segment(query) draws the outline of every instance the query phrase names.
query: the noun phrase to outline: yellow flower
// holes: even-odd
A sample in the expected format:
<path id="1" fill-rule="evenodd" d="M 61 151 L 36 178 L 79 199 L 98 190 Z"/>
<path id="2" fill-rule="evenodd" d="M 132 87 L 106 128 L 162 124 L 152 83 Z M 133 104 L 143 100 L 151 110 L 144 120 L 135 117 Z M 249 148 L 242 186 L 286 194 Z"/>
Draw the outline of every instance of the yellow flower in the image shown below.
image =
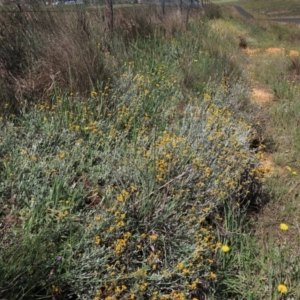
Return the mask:
<path id="1" fill-rule="evenodd" d="M 91 97 L 93 97 L 97 96 L 97 92 L 96 91 L 92 91 L 91 93 Z"/>
<path id="2" fill-rule="evenodd" d="M 124 196 L 121 194 L 119 194 L 117 198 L 119 202 L 123 202 L 124 200 Z"/>
<path id="3" fill-rule="evenodd" d="M 229 252 L 230 250 L 230 249 L 227 245 L 223 245 L 221 248 L 221 250 L 225 253 Z"/>
<path id="4" fill-rule="evenodd" d="M 219 242 L 216 243 L 216 248 L 221 248 L 222 246 L 223 245 Z"/>
<path id="5" fill-rule="evenodd" d="M 158 237 L 158 236 L 154 234 L 149 236 L 151 240 L 155 241 Z"/>
<path id="6" fill-rule="evenodd" d="M 99 245 L 101 241 L 100 235 L 99 237 L 98 234 L 95 238 L 94 244 L 95 243 L 97 245 Z"/>
<path id="7" fill-rule="evenodd" d="M 64 157 L 66 156 L 64 152 L 61 152 L 59 156 L 60 159 L 66 158 Z"/>
<path id="8" fill-rule="evenodd" d="M 163 181 L 163 177 L 162 179 L 161 175 L 157 174 L 156 177 L 157 180 L 159 181 Z"/>
<path id="9" fill-rule="evenodd" d="M 278 290 L 278 292 L 283 293 L 287 293 L 287 287 L 285 285 L 281 284 L 279 284 L 277 288 Z"/>
<path id="10" fill-rule="evenodd" d="M 52 285 L 52 292 L 55 294 L 59 293 L 60 291 L 59 287 L 58 287 L 54 285 Z"/>
<path id="11" fill-rule="evenodd" d="M 183 268 L 183 262 L 182 264 L 181 262 L 177 264 L 177 268 L 180 270 L 184 269 Z"/>
<path id="12" fill-rule="evenodd" d="M 184 275 L 188 275 L 190 273 L 188 269 L 187 270 L 186 268 L 182 270 L 182 272 Z"/>
<path id="13" fill-rule="evenodd" d="M 137 191 L 137 187 L 133 185 L 130 186 L 131 190 L 131 191 L 135 192 L 133 191 Z"/>
<path id="14" fill-rule="evenodd" d="M 201 210 L 204 212 L 207 213 L 210 209 L 211 208 L 207 207 Z"/>
<path id="15" fill-rule="evenodd" d="M 117 227 L 121 227 L 125 225 L 124 221 L 120 221 L 117 223 Z"/>
<path id="16" fill-rule="evenodd" d="M 281 223 L 280 225 L 280 229 L 284 231 L 288 230 L 288 225 L 284 223 Z"/>
<path id="17" fill-rule="evenodd" d="M 57 218 L 58 217 L 59 218 L 63 218 L 65 216 L 63 212 L 58 212 Z"/>
<path id="18" fill-rule="evenodd" d="M 215 273 L 211 272 L 210 275 L 211 279 L 216 279 L 217 277 L 217 275 Z"/>
<path id="19" fill-rule="evenodd" d="M 206 101 L 206 102 L 210 100 L 211 100 L 211 96 L 210 95 L 206 93 L 205 95 L 204 93 L 204 101 Z"/>
<path id="20" fill-rule="evenodd" d="M 197 287 L 197 281 L 193 281 L 195 282 L 191 282 L 193 283 L 188 286 L 192 289 L 196 289 Z"/>

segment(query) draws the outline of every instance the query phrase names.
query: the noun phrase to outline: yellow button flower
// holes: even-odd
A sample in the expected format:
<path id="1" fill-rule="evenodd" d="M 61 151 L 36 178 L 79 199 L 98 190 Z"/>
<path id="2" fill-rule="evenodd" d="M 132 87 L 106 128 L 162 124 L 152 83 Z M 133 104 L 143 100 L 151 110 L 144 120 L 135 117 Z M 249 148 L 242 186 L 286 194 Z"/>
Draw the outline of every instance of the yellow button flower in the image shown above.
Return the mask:
<path id="1" fill-rule="evenodd" d="M 224 244 L 221 248 L 221 250 L 225 253 L 229 252 L 230 250 L 229 246 L 225 245 Z"/>
<path id="2" fill-rule="evenodd" d="M 283 293 L 287 293 L 287 287 L 285 285 L 281 284 L 279 284 L 277 288 L 278 290 L 278 292 Z"/>
<path id="3" fill-rule="evenodd" d="M 288 230 L 288 228 L 289 228 L 287 224 L 283 223 L 280 224 L 280 229 L 284 231 Z"/>

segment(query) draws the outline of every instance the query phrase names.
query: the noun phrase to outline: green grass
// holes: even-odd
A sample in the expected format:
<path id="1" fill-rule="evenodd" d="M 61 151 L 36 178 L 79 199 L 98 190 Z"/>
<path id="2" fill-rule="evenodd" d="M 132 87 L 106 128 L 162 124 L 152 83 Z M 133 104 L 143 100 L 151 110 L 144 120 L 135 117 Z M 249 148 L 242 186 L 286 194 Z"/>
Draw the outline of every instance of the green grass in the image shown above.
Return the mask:
<path id="1" fill-rule="evenodd" d="M 297 50 L 297 44 L 293 43 L 292 37 L 298 28 L 294 25 L 285 25 L 273 23 L 268 24 L 258 21 L 244 23 L 243 37 L 249 40 L 249 48 L 262 48 L 257 53 L 246 58 L 254 86 L 258 82 L 267 86 L 274 93 L 274 100 L 266 106 L 263 110 L 267 116 L 266 130 L 264 136 L 267 147 L 267 155 L 272 158 L 274 165 L 274 173 L 265 183 L 266 198 L 269 202 L 264 208 L 263 212 L 253 216 L 248 225 L 247 236 L 240 233 L 234 221 L 230 221 L 229 228 L 234 228 L 228 243 L 233 239 L 235 243 L 230 263 L 225 260 L 223 272 L 224 280 L 219 289 L 226 292 L 219 299 L 299 299 L 299 237 L 298 233 L 299 223 L 298 197 L 299 193 L 298 185 L 299 181 L 299 146 L 297 117 L 299 113 L 298 104 L 299 93 L 298 66 L 298 58 L 287 55 L 290 49 Z M 281 54 L 269 54 L 263 50 L 268 47 L 285 47 L 288 51 Z M 280 283 L 287 287 L 287 294 L 278 293 L 277 288 Z M 282 223 L 287 223 L 289 227 L 288 231 L 282 231 L 278 225 Z M 255 42 L 253 34 L 257 31 Z"/>
<path id="2" fill-rule="evenodd" d="M 285 1 L 275 0 L 265 0 L 267 1 L 259 0 L 238 0 L 234 1 L 226 0 L 214 0 L 213 3 L 220 5 L 238 5 L 244 8 L 247 12 L 252 13 L 255 17 L 260 18 L 270 18 L 270 19 L 274 18 L 287 17 L 300 16 L 300 6 L 298 0 L 289 0 Z"/>

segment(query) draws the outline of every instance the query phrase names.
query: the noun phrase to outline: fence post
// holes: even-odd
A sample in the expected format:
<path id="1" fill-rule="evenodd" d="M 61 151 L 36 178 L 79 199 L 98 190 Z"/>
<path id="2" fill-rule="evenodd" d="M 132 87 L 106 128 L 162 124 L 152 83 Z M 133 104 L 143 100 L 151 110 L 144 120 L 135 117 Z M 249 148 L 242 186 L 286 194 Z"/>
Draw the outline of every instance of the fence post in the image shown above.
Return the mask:
<path id="1" fill-rule="evenodd" d="M 107 21 L 107 25 L 109 32 L 113 32 L 114 19 L 113 10 L 113 0 L 106 0 L 106 15 L 108 16 L 106 16 L 108 20 Z"/>

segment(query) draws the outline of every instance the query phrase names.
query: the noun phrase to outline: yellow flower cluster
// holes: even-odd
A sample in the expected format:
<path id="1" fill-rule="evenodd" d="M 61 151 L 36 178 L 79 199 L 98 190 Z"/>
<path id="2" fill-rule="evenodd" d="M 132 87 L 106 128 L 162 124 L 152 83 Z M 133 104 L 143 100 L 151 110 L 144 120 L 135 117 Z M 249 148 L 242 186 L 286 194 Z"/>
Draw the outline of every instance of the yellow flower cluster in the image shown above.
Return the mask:
<path id="1" fill-rule="evenodd" d="M 119 255 L 120 255 L 126 246 L 129 239 L 131 235 L 131 233 L 129 232 L 127 232 L 123 234 L 123 238 L 121 239 L 117 239 L 117 241 L 115 243 L 115 252 Z"/>
<path id="2" fill-rule="evenodd" d="M 53 178 L 65 178 L 65 185 L 57 187 L 62 194 L 70 193 L 72 205 L 66 202 L 48 210 L 56 219 L 78 221 L 84 227 L 85 233 L 84 237 L 90 246 L 79 250 L 78 263 L 87 268 L 93 263 L 86 264 L 90 259 L 97 262 L 97 270 L 92 270 L 91 285 L 94 284 L 94 299 L 141 299 L 149 297 L 153 299 L 182 299 L 191 298 L 203 283 L 217 280 L 216 257 L 219 248 L 227 256 L 231 250 L 228 246 L 219 242 L 214 229 L 209 220 L 213 218 L 219 222 L 224 221 L 216 212 L 226 199 L 239 198 L 249 183 L 243 180 L 244 171 L 252 168 L 256 161 L 255 156 L 247 147 L 251 130 L 247 124 L 235 120 L 227 106 L 220 106 L 215 103 L 212 94 L 208 92 L 201 97 L 183 97 L 177 76 L 170 74 L 166 64 L 135 74 L 131 63 L 128 72 L 124 72 L 122 78 L 112 93 L 107 85 L 100 91 L 92 91 L 88 101 L 75 101 L 75 96 L 59 97 L 55 105 L 40 104 L 35 108 L 42 113 L 38 124 L 46 130 L 49 144 L 57 146 L 51 152 L 50 158 L 34 150 L 31 144 L 19 146 L 18 156 L 26 157 L 26 167 L 30 169 L 34 165 L 46 179 L 45 182 L 56 182 Z M 88 206 L 88 213 L 84 210 L 76 211 L 77 207 Z M 258 166 L 252 173 L 265 173 Z M 164 291 L 156 291 L 159 285 L 167 287 Z M 13 161 L 13 157 L 7 156 L 4 162 Z M 29 214 L 24 210 L 24 218 Z M 222 89 L 226 88 L 224 79 Z M 198 63 L 197 59 L 193 59 L 193 63 Z"/>

